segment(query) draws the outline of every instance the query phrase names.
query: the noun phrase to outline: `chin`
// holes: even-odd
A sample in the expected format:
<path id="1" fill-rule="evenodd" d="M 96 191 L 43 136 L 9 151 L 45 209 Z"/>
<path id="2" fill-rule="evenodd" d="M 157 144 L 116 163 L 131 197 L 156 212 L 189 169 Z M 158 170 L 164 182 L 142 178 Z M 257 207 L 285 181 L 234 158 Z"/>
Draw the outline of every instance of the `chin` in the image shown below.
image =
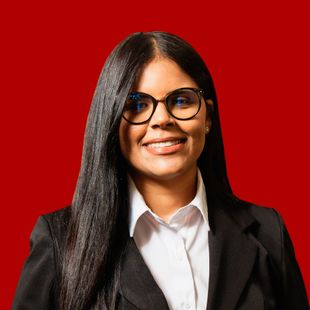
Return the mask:
<path id="1" fill-rule="evenodd" d="M 154 163 L 154 165 L 150 166 L 148 166 L 147 171 L 141 172 L 145 175 L 158 180 L 167 180 L 176 178 L 190 172 L 190 171 L 195 170 L 195 172 L 197 168 L 196 164 L 190 165 L 191 166 L 185 165 L 183 164 L 185 163 L 177 163 L 168 165 L 166 164 L 158 164 Z"/>

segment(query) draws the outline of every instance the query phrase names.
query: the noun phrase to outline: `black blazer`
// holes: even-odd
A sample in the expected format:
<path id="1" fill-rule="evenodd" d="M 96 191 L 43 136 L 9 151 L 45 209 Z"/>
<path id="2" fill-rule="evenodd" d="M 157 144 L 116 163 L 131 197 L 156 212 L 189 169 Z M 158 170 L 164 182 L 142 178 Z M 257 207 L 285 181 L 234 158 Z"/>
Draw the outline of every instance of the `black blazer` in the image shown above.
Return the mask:
<path id="1" fill-rule="evenodd" d="M 208 204 L 210 228 L 209 236 L 210 258 L 210 277 L 207 310 L 261 310 L 265 309 L 294 310 L 305 310 L 309 309 L 306 293 L 301 274 L 296 261 L 293 248 L 286 229 L 280 217 L 275 210 L 251 205 L 239 207 L 231 206 L 220 203 Z M 66 229 L 66 225 L 69 208 L 45 215 L 39 218 L 31 235 L 31 252 L 24 266 L 18 285 L 13 303 L 13 310 L 37 310 L 57 309 L 55 303 L 57 296 L 57 254 L 61 249 Z M 128 248 L 123 262 L 117 310 L 169 310 L 168 306 L 164 296 L 152 276 L 136 246 L 134 240 L 130 238 Z"/>

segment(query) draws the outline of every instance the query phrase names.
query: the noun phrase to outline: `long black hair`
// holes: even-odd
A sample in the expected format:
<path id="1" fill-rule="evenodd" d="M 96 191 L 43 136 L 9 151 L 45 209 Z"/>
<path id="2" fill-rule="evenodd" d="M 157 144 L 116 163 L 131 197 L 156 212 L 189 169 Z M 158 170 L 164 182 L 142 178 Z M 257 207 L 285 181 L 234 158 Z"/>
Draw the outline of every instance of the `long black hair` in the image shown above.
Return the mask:
<path id="1" fill-rule="evenodd" d="M 114 309 L 117 301 L 117 295 L 122 257 L 128 241 L 128 197 L 126 164 L 121 154 L 119 144 L 119 126 L 126 97 L 133 86 L 143 66 L 159 54 L 176 62 L 205 92 L 207 98 L 213 100 L 212 127 L 198 162 L 204 180 L 207 184 L 207 198 L 218 195 L 222 195 L 234 199 L 227 177 L 216 95 L 212 79 L 208 69 L 199 55 L 189 44 L 177 36 L 163 32 L 150 32 L 148 33 L 135 33 L 129 36 L 114 49 L 108 58 L 100 75 L 90 109 L 85 134 L 81 168 L 71 209 L 67 238 L 62 258 L 60 292 L 60 308 L 64 310 L 107 309 Z"/>

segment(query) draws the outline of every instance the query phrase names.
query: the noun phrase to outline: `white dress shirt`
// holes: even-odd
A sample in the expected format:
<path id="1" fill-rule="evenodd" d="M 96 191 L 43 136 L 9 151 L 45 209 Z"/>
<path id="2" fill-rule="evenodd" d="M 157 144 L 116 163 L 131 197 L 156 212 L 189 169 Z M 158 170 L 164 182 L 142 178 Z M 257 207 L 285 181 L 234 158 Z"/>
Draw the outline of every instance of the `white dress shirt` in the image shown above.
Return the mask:
<path id="1" fill-rule="evenodd" d="M 202 178 L 198 169 L 197 191 L 196 195 L 190 204 L 181 208 L 171 216 L 168 222 L 166 222 L 148 208 L 142 196 L 137 189 L 133 181 L 129 177 L 130 209 L 130 219 L 129 224 L 130 236 L 133 237 L 138 248 L 155 281 L 162 291 L 166 299 L 170 309 L 177 310 L 185 309 L 190 310 L 206 310 L 207 304 L 209 281 L 209 254 L 208 235 L 209 227 L 206 194 Z"/>

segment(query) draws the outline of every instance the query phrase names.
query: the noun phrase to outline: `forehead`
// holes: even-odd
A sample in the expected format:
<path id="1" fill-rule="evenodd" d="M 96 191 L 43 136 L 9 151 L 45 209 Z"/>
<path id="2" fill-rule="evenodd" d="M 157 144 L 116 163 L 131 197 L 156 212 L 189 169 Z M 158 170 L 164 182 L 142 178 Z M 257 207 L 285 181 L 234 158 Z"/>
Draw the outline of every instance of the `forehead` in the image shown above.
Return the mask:
<path id="1" fill-rule="evenodd" d="M 157 57 L 148 63 L 143 67 L 139 76 L 135 84 L 134 90 L 137 91 L 147 93 L 155 97 L 161 97 L 170 92 L 178 88 L 187 87 L 192 87 L 197 88 L 198 86 L 191 77 L 182 70 L 179 65 L 170 59 L 161 57 Z"/>

